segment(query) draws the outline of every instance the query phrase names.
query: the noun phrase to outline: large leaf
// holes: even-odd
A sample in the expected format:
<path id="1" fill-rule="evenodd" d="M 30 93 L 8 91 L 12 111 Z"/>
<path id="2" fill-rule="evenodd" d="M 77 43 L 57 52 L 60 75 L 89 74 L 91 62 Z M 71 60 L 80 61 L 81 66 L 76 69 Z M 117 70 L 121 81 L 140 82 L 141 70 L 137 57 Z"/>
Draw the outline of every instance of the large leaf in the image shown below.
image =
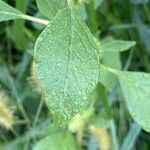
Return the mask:
<path id="1" fill-rule="evenodd" d="M 139 123 L 145 130 L 150 132 L 150 74 L 133 72 L 123 72 L 118 76 L 120 82 L 121 88 L 123 92 L 123 94 L 127 103 L 127 107 L 128 107 L 130 113 L 137 123 Z"/>
<path id="2" fill-rule="evenodd" d="M 110 42 L 102 44 L 104 43 L 101 44 L 103 50 L 106 51 L 118 52 L 127 50 L 132 47 L 136 44 L 134 41 L 127 41 L 117 40 L 113 40 Z"/>
<path id="3" fill-rule="evenodd" d="M 58 11 L 62 10 L 62 9 L 67 7 L 67 0 L 37 0 L 37 4 L 39 9 L 43 15 L 44 15 L 50 19 L 52 19 L 58 12 Z"/>
<path id="4" fill-rule="evenodd" d="M 21 12 L 14 8 L 10 6 L 1 0 L 0 1 L 0 22 L 3 21 L 5 21 L 13 19 L 17 19 L 21 18 L 22 14 Z"/>
<path id="5" fill-rule="evenodd" d="M 52 22 L 42 33 L 39 37 L 36 43 L 35 48 L 35 57 L 36 69 L 37 75 L 42 87 L 45 92 L 47 103 L 50 108 L 55 122 L 59 124 L 67 123 L 68 120 L 72 117 L 87 103 L 87 99 L 91 92 L 97 84 L 99 76 L 99 55 L 97 45 L 95 40 L 88 28 L 81 18 L 77 15 L 75 11 L 68 8 L 66 8 L 57 15 Z"/>
<path id="6" fill-rule="evenodd" d="M 74 139 L 70 133 L 66 132 L 57 132 L 54 134 L 52 134 L 49 136 L 40 141 L 35 145 L 34 150 L 61 150 L 59 149 L 64 150 L 79 150 L 79 148 L 75 142 Z"/>

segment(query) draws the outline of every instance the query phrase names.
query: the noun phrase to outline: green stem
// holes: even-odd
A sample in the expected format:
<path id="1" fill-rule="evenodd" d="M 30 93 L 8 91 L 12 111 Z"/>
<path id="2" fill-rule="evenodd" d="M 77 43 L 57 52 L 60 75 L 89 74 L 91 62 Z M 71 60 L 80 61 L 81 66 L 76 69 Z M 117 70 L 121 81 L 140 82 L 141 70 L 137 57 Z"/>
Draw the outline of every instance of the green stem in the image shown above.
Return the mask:
<path id="1" fill-rule="evenodd" d="M 99 87 L 100 97 L 101 99 L 106 113 L 108 118 L 110 118 L 108 119 L 112 118 L 112 111 L 109 103 L 108 100 L 106 88 L 101 84 L 99 82 L 98 89 Z"/>
<path id="2" fill-rule="evenodd" d="M 44 102 L 43 97 L 40 102 L 36 113 L 35 118 L 33 122 L 33 129 L 35 127 L 38 121 L 40 114 L 41 113 Z"/>
<path id="3" fill-rule="evenodd" d="M 146 15 L 148 20 L 149 23 L 150 21 L 150 13 L 149 8 L 143 1 L 142 5 Z"/>
<path id="4" fill-rule="evenodd" d="M 17 102 L 17 106 L 20 111 L 22 115 L 26 121 L 27 122 L 29 123 L 30 121 L 30 119 L 29 119 L 27 114 L 25 110 L 24 109 L 24 108 L 21 103 L 21 98 L 20 98 L 16 87 L 13 79 L 10 75 L 9 77 L 11 77 L 9 79 L 11 83 L 11 86 L 10 86 L 12 90 L 13 95 L 15 98 Z"/>
<path id="5" fill-rule="evenodd" d="M 23 14 L 25 15 L 21 15 L 22 18 L 26 20 L 34 22 L 45 25 L 48 25 L 50 21 L 38 18 L 37 18 L 27 15 Z"/>
<path id="6" fill-rule="evenodd" d="M 98 30 L 98 25 L 96 12 L 94 6 L 94 2 L 95 1 L 91 0 L 90 3 L 85 4 L 86 11 L 87 15 L 87 23 L 90 29 L 93 34 L 96 34 Z"/>

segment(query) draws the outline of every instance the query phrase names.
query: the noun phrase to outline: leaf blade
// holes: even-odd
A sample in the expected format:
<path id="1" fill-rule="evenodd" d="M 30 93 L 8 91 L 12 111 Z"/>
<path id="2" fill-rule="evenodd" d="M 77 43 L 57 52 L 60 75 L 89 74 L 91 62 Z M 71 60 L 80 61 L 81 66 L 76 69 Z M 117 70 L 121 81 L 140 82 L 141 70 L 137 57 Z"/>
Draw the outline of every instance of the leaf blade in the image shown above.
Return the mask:
<path id="1" fill-rule="evenodd" d="M 87 99 L 91 92 L 95 87 L 98 81 L 99 75 L 99 55 L 97 45 L 95 40 L 86 25 L 79 17 L 76 13 L 68 8 L 66 8 L 57 15 L 52 22 L 42 33 L 39 37 L 36 43 L 35 48 L 35 56 L 37 75 L 40 82 L 45 92 L 47 102 L 51 110 L 54 120 L 58 124 L 64 124 L 68 122 L 82 107 L 86 105 Z"/>
<path id="2" fill-rule="evenodd" d="M 61 146 L 61 149 L 64 150 L 68 149 L 74 150 L 78 150 L 79 148 L 75 142 L 73 136 L 68 132 L 57 132 L 54 134 L 50 134 L 52 135 L 48 136 L 40 141 L 36 143 L 35 148 L 34 146 L 34 150 L 48 150 L 50 149 L 55 150 L 59 150 Z"/>
<path id="3" fill-rule="evenodd" d="M 67 7 L 67 0 L 60 0 L 62 1 L 58 0 L 53 1 L 55 0 L 44 0 L 46 1 L 41 0 L 37 0 L 37 3 L 38 7 L 42 14 L 50 19 L 52 19 L 58 12 L 59 11 Z"/>
<path id="4" fill-rule="evenodd" d="M 114 40 L 108 43 L 105 43 L 101 45 L 103 50 L 104 51 L 117 52 L 121 52 L 129 49 L 134 46 L 135 46 L 136 42 L 132 41 L 126 41 L 118 40 Z"/>
<path id="5" fill-rule="evenodd" d="M 119 78 L 119 80 L 123 94 L 125 98 L 127 105 L 128 108 L 131 115 L 137 123 L 141 125 L 143 129 L 144 129 L 149 132 L 150 132 L 150 100 L 149 102 L 150 94 L 150 75 L 145 73 L 131 72 L 123 72 L 118 76 Z"/>
<path id="6" fill-rule="evenodd" d="M 22 13 L 16 9 L 10 6 L 6 3 L 1 0 L 0 1 L 0 22 L 14 19 L 18 19 L 21 18 Z"/>

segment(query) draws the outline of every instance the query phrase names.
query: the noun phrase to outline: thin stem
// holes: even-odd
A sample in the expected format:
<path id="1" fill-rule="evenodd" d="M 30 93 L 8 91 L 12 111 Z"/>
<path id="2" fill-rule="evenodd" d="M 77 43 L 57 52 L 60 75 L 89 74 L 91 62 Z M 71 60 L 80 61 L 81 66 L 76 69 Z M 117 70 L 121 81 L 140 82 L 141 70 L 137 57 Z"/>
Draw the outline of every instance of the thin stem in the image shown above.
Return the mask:
<path id="1" fill-rule="evenodd" d="M 123 69 L 124 70 L 128 70 L 131 63 L 132 57 L 133 59 L 134 51 L 135 50 L 131 50 L 129 53 L 129 55 L 125 65 Z"/>
<path id="2" fill-rule="evenodd" d="M 15 98 L 17 102 L 17 106 L 20 111 L 22 114 L 22 115 L 27 122 L 30 122 L 30 119 L 29 119 L 27 114 L 25 110 L 24 109 L 24 108 L 21 103 L 21 99 L 20 98 L 16 87 L 13 79 L 10 75 L 9 78 L 9 79 L 11 83 L 11 86 L 13 95 Z"/>
<path id="3" fill-rule="evenodd" d="M 36 125 L 39 118 L 40 114 L 41 113 L 44 102 L 44 100 L 42 99 L 39 104 L 35 117 L 33 122 L 32 129 L 35 128 Z M 31 137 L 30 135 L 27 139 L 27 140 L 24 150 L 27 150 L 28 149 L 31 138 Z"/>
<path id="4" fill-rule="evenodd" d="M 145 13 L 147 16 L 148 21 L 150 22 L 150 12 L 148 7 L 143 1 L 142 5 L 144 9 Z"/>
<path id="5" fill-rule="evenodd" d="M 99 83 L 98 87 L 100 92 L 100 97 L 102 101 L 104 108 L 108 118 L 110 118 L 108 119 L 112 118 L 112 111 L 110 105 L 108 101 L 107 92 L 105 88 L 102 84 Z"/>
<path id="6" fill-rule="evenodd" d="M 17 139 L 19 136 L 17 132 L 16 132 L 14 128 L 9 129 L 11 130 L 11 131 L 15 136 Z"/>
<path id="7" fill-rule="evenodd" d="M 115 150 L 119 150 L 119 145 L 117 135 L 116 126 L 113 118 L 110 122 L 111 133 L 112 139 L 112 145 L 113 143 L 112 149 Z"/>
<path id="8" fill-rule="evenodd" d="M 26 20 L 27 20 L 41 24 L 46 25 L 48 25 L 50 21 L 38 18 L 33 17 L 28 15 L 22 14 L 24 15 L 21 15 L 22 18 Z"/>
<path id="9" fill-rule="evenodd" d="M 35 119 L 34 119 L 33 123 L 33 127 L 35 127 L 39 118 L 41 112 L 44 102 L 43 97 L 39 104 L 38 109 L 36 113 Z"/>

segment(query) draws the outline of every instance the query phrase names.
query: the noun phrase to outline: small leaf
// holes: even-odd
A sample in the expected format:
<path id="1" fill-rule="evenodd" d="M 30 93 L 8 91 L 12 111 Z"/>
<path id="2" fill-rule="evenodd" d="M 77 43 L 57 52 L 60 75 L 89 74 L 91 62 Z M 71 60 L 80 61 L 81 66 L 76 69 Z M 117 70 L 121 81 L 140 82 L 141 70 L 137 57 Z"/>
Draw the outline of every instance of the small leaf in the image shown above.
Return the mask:
<path id="1" fill-rule="evenodd" d="M 118 79 L 116 75 L 108 70 L 106 66 L 102 65 L 101 64 L 100 69 L 101 72 L 99 80 L 102 85 L 106 87 L 105 88 L 110 91 L 111 91 Z"/>
<path id="2" fill-rule="evenodd" d="M 59 149 L 64 150 L 80 150 L 77 144 L 76 144 L 74 139 L 72 135 L 68 132 L 57 132 L 53 134 L 52 134 L 49 136 L 40 141 L 35 145 L 34 150 L 61 150 Z"/>
<path id="3" fill-rule="evenodd" d="M 137 42 L 131 41 L 126 41 L 118 40 L 114 40 L 112 41 L 107 43 L 101 44 L 101 46 L 104 52 L 105 51 L 119 52 L 127 50 L 134 46 L 136 43 Z"/>
<path id="4" fill-rule="evenodd" d="M 67 0 L 37 0 L 37 4 L 39 9 L 43 15 L 44 15 L 50 19 L 51 19 L 61 10 L 67 7 Z"/>
<path id="5" fill-rule="evenodd" d="M 120 52 L 118 51 L 112 52 L 114 51 L 109 51 L 102 49 L 102 64 L 105 65 L 100 67 L 101 71 L 100 81 L 107 89 L 107 90 L 111 91 L 117 82 L 117 80 L 118 80 L 116 76 L 113 76 L 115 75 L 109 72 L 108 71 L 105 67 L 105 66 L 109 67 L 114 69 L 121 70 Z M 104 44 L 102 45 L 106 45 L 112 42 L 112 41 L 116 41 L 113 39 L 114 38 L 109 36 L 107 37 L 100 42 Z"/>
<path id="6" fill-rule="evenodd" d="M 14 19 L 18 19 L 21 18 L 22 13 L 16 9 L 10 6 L 6 3 L 1 0 L 0 1 L 0 22 Z"/>
<path id="7" fill-rule="evenodd" d="M 122 72 L 119 76 L 118 74 L 119 80 L 123 94 L 127 103 L 127 107 L 128 107 L 130 113 L 137 123 L 141 125 L 146 131 L 150 132 L 150 74 L 134 72 Z"/>
<path id="8" fill-rule="evenodd" d="M 57 15 L 52 22 L 42 33 L 39 37 L 35 45 L 35 59 L 37 76 L 45 93 L 46 100 L 49 107 L 52 113 L 55 123 L 61 125 L 67 123 L 76 113 L 80 111 L 82 107 L 86 105 L 88 101 L 88 97 L 97 84 L 99 76 L 99 56 L 97 43 L 86 25 L 81 18 L 77 15 L 75 11 L 68 8 L 66 8 Z"/>

